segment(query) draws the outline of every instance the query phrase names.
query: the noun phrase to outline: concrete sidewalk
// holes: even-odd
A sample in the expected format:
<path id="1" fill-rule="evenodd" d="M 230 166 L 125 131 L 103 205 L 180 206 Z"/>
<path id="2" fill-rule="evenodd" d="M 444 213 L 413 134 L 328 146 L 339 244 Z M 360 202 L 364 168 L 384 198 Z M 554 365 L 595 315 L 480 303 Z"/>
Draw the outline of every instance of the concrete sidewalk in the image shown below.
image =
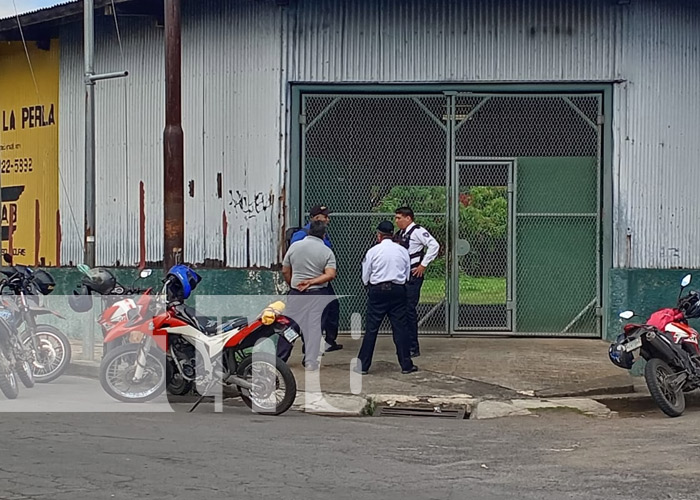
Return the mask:
<path id="1" fill-rule="evenodd" d="M 597 403 L 587 398 L 594 395 L 629 393 L 634 392 L 632 376 L 611 364 L 607 356 L 608 343 L 598 340 L 562 339 L 466 338 L 444 338 L 422 337 L 421 342 L 421 356 L 414 360 L 420 371 L 406 375 L 401 374 L 391 337 L 378 338 L 373 364 L 367 376 L 350 373 L 351 363 L 359 351 L 360 341 L 343 336 L 338 341 L 344 345 L 343 350 L 324 354 L 319 372 L 306 372 L 301 365 L 301 344 L 297 344 L 289 363 L 296 376 L 300 396 L 298 403 L 308 409 L 317 404 L 346 409 L 349 414 L 372 413 L 377 407 L 420 406 L 466 406 L 468 414 L 474 418 L 485 418 L 492 413 L 476 408 L 482 402 L 481 409 L 490 407 L 498 414 L 527 414 L 527 407 L 540 407 L 565 398 L 575 398 L 575 406 L 579 411 L 604 413 Z M 95 362 L 80 361 L 83 347 L 76 342 L 71 374 L 97 377 L 102 346 L 96 346 Z M 328 410 L 331 415 L 339 412 Z"/>

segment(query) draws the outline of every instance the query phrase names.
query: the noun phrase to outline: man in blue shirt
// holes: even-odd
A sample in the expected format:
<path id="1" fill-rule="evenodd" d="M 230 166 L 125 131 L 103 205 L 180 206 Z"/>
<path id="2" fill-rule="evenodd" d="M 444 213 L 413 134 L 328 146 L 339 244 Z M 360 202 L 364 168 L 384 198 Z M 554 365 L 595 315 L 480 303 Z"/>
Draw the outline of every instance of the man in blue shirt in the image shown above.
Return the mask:
<path id="1" fill-rule="evenodd" d="M 336 299 L 329 303 L 322 315 L 322 328 L 325 333 L 325 340 L 328 345 L 326 352 L 341 350 L 343 346 L 337 343 L 337 339 L 339 326 L 339 301 Z M 294 233 L 290 240 L 290 247 L 293 243 L 305 239 L 308 234 L 312 221 L 320 221 L 328 226 L 330 220 L 329 216 L 330 212 L 327 206 L 321 205 L 316 205 L 310 209 L 310 221 L 300 230 Z M 332 249 L 332 245 L 327 232 L 323 240 L 327 247 Z M 335 296 L 335 293 L 330 282 L 328 285 L 328 294 Z"/>

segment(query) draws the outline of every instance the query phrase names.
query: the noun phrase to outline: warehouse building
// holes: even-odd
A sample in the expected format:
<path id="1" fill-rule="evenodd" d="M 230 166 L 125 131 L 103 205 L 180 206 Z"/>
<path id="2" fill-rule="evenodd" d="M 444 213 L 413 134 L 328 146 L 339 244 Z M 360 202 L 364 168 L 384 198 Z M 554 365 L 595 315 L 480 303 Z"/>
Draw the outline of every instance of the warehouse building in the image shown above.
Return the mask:
<path id="1" fill-rule="evenodd" d="M 700 204 L 697 171 L 700 125 L 700 6 L 690 1 L 634 0 L 183 0 L 183 126 L 185 134 L 185 261 L 200 265 L 242 288 L 251 283 L 270 294 L 277 290 L 285 229 L 305 222 L 307 208 L 321 202 L 333 209 L 331 232 L 340 264 L 337 292 L 349 295 L 341 302 L 344 326 L 364 304 L 358 269 L 377 223 L 407 202 L 441 243 L 441 254 L 430 268 L 421 303 L 422 329 L 433 333 L 593 337 L 614 334 L 616 311 L 633 303 L 640 309 L 672 302 L 683 269 L 700 269 Z M 163 134 L 165 111 L 164 50 L 162 1 L 102 1 L 97 0 L 95 72 L 129 70 L 129 78 L 97 84 L 97 265 L 109 266 L 155 265 L 163 260 Z M 71 267 L 82 261 L 84 180 L 84 99 L 81 1 L 19 16 L 31 51 L 57 51 L 57 87 L 40 90 L 56 94 L 57 244 L 45 264 Z M 10 65 L 22 65 L 17 19 L 0 20 L 0 34 L 10 55 L 0 58 L 0 86 Z"/>

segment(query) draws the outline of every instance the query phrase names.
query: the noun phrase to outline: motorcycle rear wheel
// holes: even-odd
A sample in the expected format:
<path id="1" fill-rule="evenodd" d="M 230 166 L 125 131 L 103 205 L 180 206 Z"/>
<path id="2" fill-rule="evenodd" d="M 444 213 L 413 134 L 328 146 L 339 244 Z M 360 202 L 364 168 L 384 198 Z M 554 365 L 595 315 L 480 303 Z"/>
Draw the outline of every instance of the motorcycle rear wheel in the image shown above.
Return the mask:
<path id="1" fill-rule="evenodd" d="M 269 354 L 256 353 L 243 359 L 237 368 L 237 376 L 251 382 L 259 378 L 253 376 L 253 368 L 274 369 L 275 373 L 275 388 L 265 392 L 278 393 L 280 382 L 284 385 L 284 394 L 281 401 L 275 401 L 274 406 L 265 402 L 261 394 L 252 393 L 248 390 L 237 386 L 237 388 L 244 403 L 257 414 L 275 416 L 282 414 L 289 410 L 295 401 L 297 393 L 296 380 L 291 370 L 285 362 L 276 356 Z M 271 380 L 262 380 L 264 385 Z M 259 377 L 265 379 L 269 377 Z"/>
<path id="2" fill-rule="evenodd" d="M 681 387 L 675 390 L 669 386 L 668 378 L 677 373 L 664 361 L 658 358 L 652 358 L 647 361 L 644 374 L 646 382 L 652 397 L 661 410 L 670 417 L 677 417 L 682 415 L 685 409 L 685 396 Z"/>

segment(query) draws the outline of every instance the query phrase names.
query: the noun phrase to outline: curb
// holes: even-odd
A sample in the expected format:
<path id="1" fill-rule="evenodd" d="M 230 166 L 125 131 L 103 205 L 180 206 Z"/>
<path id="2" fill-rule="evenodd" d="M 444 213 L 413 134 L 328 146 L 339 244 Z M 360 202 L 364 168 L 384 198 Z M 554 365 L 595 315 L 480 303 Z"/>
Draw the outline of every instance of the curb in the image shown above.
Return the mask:
<path id="1" fill-rule="evenodd" d="M 629 407 L 651 409 L 655 406 L 649 395 L 631 394 L 618 396 L 530 398 L 514 399 L 480 399 L 468 394 L 457 394 L 446 396 L 425 395 L 421 396 L 382 394 L 357 395 L 337 393 L 310 393 L 299 391 L 291 410 L 319 416 L 336 417 L 360 417 L 373 416 L 381 406 L 399 409 L 403 407 L 417 408 L 431 408 L 437 411 L 452 408 L 464 409 L 465 419 L 478 420 L 519 416 L 536 416 L 547 411 L 570 411 L 592 417 L 603 418 L 610 418 L 617 415 L 617 410 L 623 410 Z M 92 379 L 99 379 L 99 363 L 80 360 L 72 360 L 65 374 Z M 175 402 L 187 403 L 196 401 L 197 396 L 169 396 L 176 399 Z M 224 404 L 233 404 L 232 395 L 224 396 Z"/>

